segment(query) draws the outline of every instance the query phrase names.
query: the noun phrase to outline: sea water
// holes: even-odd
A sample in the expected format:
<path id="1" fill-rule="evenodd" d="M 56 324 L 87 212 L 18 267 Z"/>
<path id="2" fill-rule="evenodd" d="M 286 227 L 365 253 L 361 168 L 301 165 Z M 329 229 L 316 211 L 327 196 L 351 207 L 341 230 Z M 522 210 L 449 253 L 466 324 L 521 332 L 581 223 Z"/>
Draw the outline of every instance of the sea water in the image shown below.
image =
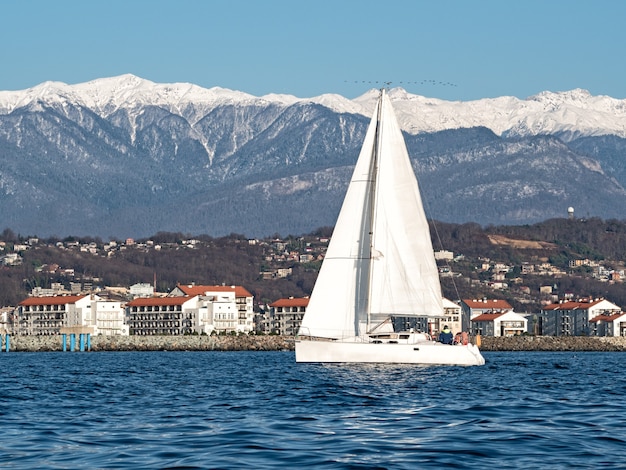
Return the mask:
<path id="1" fill-rule="evenodd" d="M 623 370 L 625 353 L 540 353 L 522 352 L 484 353 L 487 363 L 481 367 L 422 367 L 399 365 L 333 365 L 295 364 L 293 352 L 114 352 L 0 353 L 2 376 L 0 388 L 0 468 L 214 468 L 225 469 L 248 468 L 410 469 L 427 468 L 626 468 L 626 381 Z"/>

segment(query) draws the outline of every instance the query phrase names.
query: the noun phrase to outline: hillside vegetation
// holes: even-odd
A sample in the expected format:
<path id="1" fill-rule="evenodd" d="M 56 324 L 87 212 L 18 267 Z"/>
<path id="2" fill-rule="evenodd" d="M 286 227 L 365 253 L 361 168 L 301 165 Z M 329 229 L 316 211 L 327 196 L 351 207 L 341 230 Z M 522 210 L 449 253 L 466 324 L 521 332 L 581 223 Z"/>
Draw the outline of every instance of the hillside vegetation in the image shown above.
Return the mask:
<path id="1" fill-rule="evenodd" d="M 147 247 L 119 250 L 105 256 L 58 246 L 71 241 L 101 246 L 105 243 L 97 238 L 40 239 L 33 248 L 20 252 L 24 262 L 18 266 L 3 266 L 0 270 L 0 305 L 16 305 L 35 287 L 49 287 L 54 281 L 63 283 L 89 281 L 95 286 L 129 286 L 136 283 L 155 283 L 159 292 L 167 292 L 179 283 L 242 285 L 254 294 L 256 302 L 267 303 L 283 297 L 310 295 L 320 265 L 319 261 L 301 263 L 294 259 L 277 262 L 271 258 L 277 251 L 270 239 L 251 245 L 246 236 L 234 234 L 219 238 L 160 232 L 149 239 L 161 249 Z M 626 221 L 591 219 L 552 219 L 532 225 L 482 227 L 476 223 L 454 224 L 435 222 L 430 225 L 434 249 L 452 251 L 457 258 L 449 266 L 458 276 L 442 279 L 443 294 L 450 299 L 487 297 L 508 299 L 519 311 L 535 311 L 540 307 L 539 286 L 552 285 L 556 294 L 570 292 L 581 296 L 604 297 L 621 306 L 626 306 L 626 286 L 622 283 L 601 282 L 591 277 L 591 270 L 586 266 L 574 269 L 569 267 L 571 260 L 586 259 L 597 262 L 610 269 L 623 269 L 626 255 Z M 507 264 L 513 267 L 506 277 L 530 288 L 530 298 L 522 302 L 513 289 L 493 290 L 478 281 L 486 280 L 489 273 L 478 268 L 487 261 Z M 332 229 L 324 228 L 302 237 L 291 236 L 282 241 L 286 243 L 285 252 L 302 252 L 307 245 L 324 252 L 318 238 L 330 235 Z M 522 263 L 549 263 L 567 272 L 565 276 L 520 275 Z M 0 237 L 6 244 L 6 251 L 28 239 L 6 229 Z M 260 272 L 278 268 L 292 268 L 291 274 L 284 278 L 263 279 Z M 58 271 L 42 270 L 42 266 L 51 265 L 74 269 L 72 279 Z M 192 248 L 182 242 L 191 237 L 199 241 Z"/>

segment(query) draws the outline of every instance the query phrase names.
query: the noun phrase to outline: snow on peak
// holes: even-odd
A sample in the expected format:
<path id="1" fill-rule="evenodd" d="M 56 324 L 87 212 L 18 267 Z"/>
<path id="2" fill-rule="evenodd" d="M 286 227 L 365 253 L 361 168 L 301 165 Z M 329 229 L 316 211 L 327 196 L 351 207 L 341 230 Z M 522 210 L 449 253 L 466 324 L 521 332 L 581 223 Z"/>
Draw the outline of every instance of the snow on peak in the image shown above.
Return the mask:
<path id="1" fill-rule="evenodd" d="M 614 134 L 626 138 L 626 101 L 604 96 L 594 96 L 582 89 L 558 92 L 545 91 L 523 100 L 509 96 L 471 101 L 448 101 L 411 94 L 402 88 L 392 88 L 388 92 L 400 124 L 408 133 L 434 132 L 449 129 L 483 126 L 500 135 L 521 135 L 564 132 L 588 135 Z M 38 102 L 57 104 L 73 103 L 85 106 L 104 116 L 122 108 L 133 110 L 148 105 L 160 106 L 180 115 L 186 114 L 191 120 L 196 120 L 213 107 L 226 104 L 252 104 L 265 105 L 271 103 L 286 107 L 298 103 L 318 103 L 336 112 L 358 114 L 370 117 L 380 90 L 373 88 L 353 100 L 334 94 L 325 94 L 311 98 L 301 98 L 284 94 L 270 94 L 258 97 L 243 92 L 217 87 L 207 89 L 190 83 L 159 84 L 131 74 L 102 78 L 74 85 L 50 81 L 22 91 L 0 91 L 0 113 L 9 113 L 19 107 Z"/>
<path id="2" fill-rule="evenodd" d="M 274 93 L 270 94 L 264 95 L 260 98 L 269 102 L 283 104 L 288 106 L 296 103 L 300 101 L 300 99 L 292 95 L 286 94 L 275 94 Z"/>
<path id="3" fill-rule="evenodd" d="M 589 91 L 582 89 L 578 88 L 568 91 L 556 92 L 544 91 L 537 94 L 528 98 L 528 100 L 537 100 L 535 101 L 551 100 L 549 101 L 556 100 L 566 102 L 566 101 L 573 102 L 578 102 L 586 100 L 592 97 Z"/>
<path id="4" fill-rule="evenodd" d="M 248 94 L 217 87 L 207 89 L 188 83 L 158 84 L 131 74 L 125 74 L 118 77 L 102 78 L 74 85 L 70 85 L 60 82 L 46 82 L 26 90 L 15 92 L 0 92 L 0 112 L 9 112 L 17 107 L 39 100 L 50 102 L 67 100 L 79 103 L 88 107 L 99 113 L 107 114 L 121 107 L 133 108 L 148 105 L 155 105 L 175 108 L 182 105 L 190 103 L 208 105 L 216 105 L 232 102 L 242 102 L 259 99 Z"/>
<path id="5" fill-rule="evenodd" d="M 307 101 L 322 105 L 339 113 L 362 114 L 366 114 L 363 108 L 359 103 L 337 94 L 325 94 L 308 99 Z"/>
<path id="6" fill-rule="evenodd" d="M 587 90 L 576 89 L 565 92 L 543 92 L 523 100 L 508 96 L 464 102 L 432 99 L 390 91 L 398 119 L 403 129 L 409 133 L 429 132 L 457 128 L 483 126 L 488 128 L 498 135 L 531 135 L 567 132 L 572 134 L 597 135 L 613 134 L 626 138 L 626 100 L 619 100 L 604 96 L 593 96 Z"/>
<path id="7" fill-rule="evenodd" d="M 230 102 L 238 102 L 251 100 L 255 98 L 245 93 L 217 87 L 208 89 L 189 83 L 158 84 L 135 76 L 131 74 L 116 77 L 99 79 L 74 86 L 81 95 L 88 97 L 87 102 L 91 107 L 103 109 L 107 106 L 116 109 L 120 107 L 132 107 L 145 105 L 176 106 L 190 103 L 215 105 Z"/>

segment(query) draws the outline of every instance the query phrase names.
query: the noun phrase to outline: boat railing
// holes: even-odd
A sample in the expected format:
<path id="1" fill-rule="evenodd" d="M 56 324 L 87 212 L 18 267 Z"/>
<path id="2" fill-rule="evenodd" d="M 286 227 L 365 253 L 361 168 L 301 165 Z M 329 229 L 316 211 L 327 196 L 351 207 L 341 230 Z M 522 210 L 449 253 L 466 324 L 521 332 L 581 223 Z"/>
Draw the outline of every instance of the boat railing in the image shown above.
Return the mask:
<path id="1" fill-rule="evenodd" d="M 335 330 L 328 330 L 328 336 L 321 336 L 319 334 L 312 334 L 310 330 L 306 327 L 301 327 L 295 337 L 296 341 L 308 340 L 313 341 L 337 341 L 350 340 L 354 342 L 371 342 L 369 335 L 355 336 L 353 332 L 349 332 L 339 333 Z"/>
<path id="2" fill-rule="evenodd" d="M 311 334 L 310 330 L 305 327 L 300 327 L 299 331 L 295 336 L 295 341 L 303 341 L 301 340 L 310 341 L 334 341 L 334 338 L 329 338 L 315 335 Z"/>

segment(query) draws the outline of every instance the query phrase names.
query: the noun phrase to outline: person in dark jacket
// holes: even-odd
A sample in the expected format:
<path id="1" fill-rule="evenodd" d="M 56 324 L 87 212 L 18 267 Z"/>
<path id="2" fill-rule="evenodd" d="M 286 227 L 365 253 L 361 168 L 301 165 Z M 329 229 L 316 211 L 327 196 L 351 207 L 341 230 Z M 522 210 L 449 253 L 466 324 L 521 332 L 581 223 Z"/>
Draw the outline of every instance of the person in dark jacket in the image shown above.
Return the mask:
<path id="1" fill-rule="evenodd" d="M 447 325 L 446 324 L 443 328 L 443 329 L 439 335 L 439 342 L 443 343 L 444 344 L 452 344 L 453 340 L 453 335 L 451 331 Z"/>

